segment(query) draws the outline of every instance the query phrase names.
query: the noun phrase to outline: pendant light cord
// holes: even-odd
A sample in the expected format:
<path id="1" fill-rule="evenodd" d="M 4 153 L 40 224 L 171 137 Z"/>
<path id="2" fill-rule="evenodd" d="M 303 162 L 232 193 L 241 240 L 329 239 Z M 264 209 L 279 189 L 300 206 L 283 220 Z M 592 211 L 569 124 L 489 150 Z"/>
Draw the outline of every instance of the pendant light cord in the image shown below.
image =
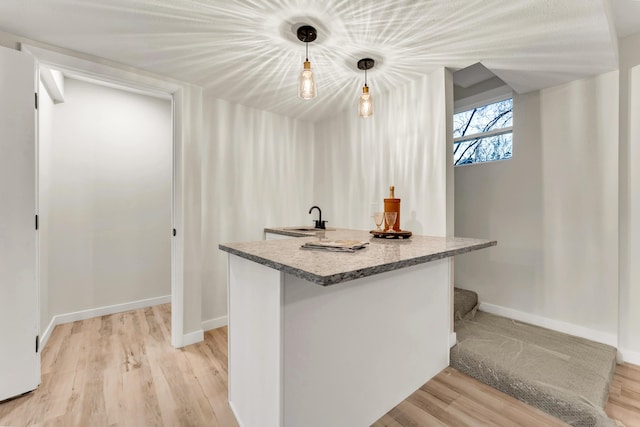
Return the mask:
<path id="1" fill-rule="evenodd" d="M 367 69 L 363 70 L 365 71 L 365 85 L 363 86 L 368 87 L 367 84 Z"/>
<path id="2" fill-rule="evenodd" d="M 308 56 L 308 42 L 305 42 L 306 50 L 306 61 L 309 61 Z"/>

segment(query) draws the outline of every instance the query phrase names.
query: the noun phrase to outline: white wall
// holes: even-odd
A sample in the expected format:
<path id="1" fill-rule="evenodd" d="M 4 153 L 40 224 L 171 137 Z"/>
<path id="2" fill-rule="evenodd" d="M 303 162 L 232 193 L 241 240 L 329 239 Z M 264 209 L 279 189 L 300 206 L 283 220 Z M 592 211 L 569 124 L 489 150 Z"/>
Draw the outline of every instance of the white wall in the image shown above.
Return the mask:
<path id="1" fill-rule="evenodd" d="M 541 91 L 543 188 L 544 282 L 551 292 L 546 293 L 546 304 L 548 316 L 613 335 L 617 335 L 618 288 L 618 71 Z"/>
<path id="2" fill-rule="evenodd" d="M 401 199 L 401 228 L 420 234 L 445 236 L 448 224 L 452 222 L 452 205 L 447 206 L 447 185 L 452 186 L 451 177 L 447 180 L 448 158 L 451 154 L 453 86 L 450 71 L 441 69 L 388 93 L 378 94 L 372 86 L 376 114 L 364 120 L 356 115 L 357 93 L 354 92 L 354 108 L 315 124 L 316 159 L 315 188 L 316 200 L 323 209 L 323 217 L 333 226 L 361 229 L 374 229 L 371 204 L 376 203 L 381 210 L 383 199 L 389 196 L 389 185 L 395 185 L 395 196 Z"/>
<path id="3" fill-rule="evenodd" d="M 202 314 L 207 328 L 221 325 L 227 313 L 227 254 L 217 249 L 220 242 L 258 240 L 263 239 L 263 228 L 273 226 L 312 225 L 312 216 L 308 215 L 308 210 L 313 204 L 314 145 L 313 124 L 231 103 L 205 95 L 203 103 L 202 194 Z"/>
<path id="4" fill-rule="evenodd" d="M 532 312 L 539 312 L 544 308 L 543 281 L 542 224 L 543 220 L 542 187 L 542 154 L 539 92 L 514 97 L 514 143 L 512 159 L 478 165 L 455 167 L 455 236 L 497 239 L 498 244 L 491 252 L 485 251 L 457 257 L 455 268 L 456 285 L 477 291 L 481 300 Z"/>
<path id="5" fill-rule="evenodd" d="M 634 363 L 640 364 L 640 312 L 637 308 L 637 304 L 640 299 L 640 240 L 640 128 L 640 52 L 640 33 L 620 40 L 619 46 L 620 68 L 620 119 L 619 123 L 620 137 L 620 266 L 619 332 L 620 346 L 625 357 Z"/>
<path id="6" fill-rule="evenodd" d="M 455 278 L 458 286 L 477 291 L 481 301 L 576 326 L 593 333 L 593 337 L 616 344 L 618 304 L 618 72 L 613 72 L 524 95 L 514 97 L 514 139 L 513 158 L 507 161 L 460 167 L 455 170 L 456 235 L 498 239 L 498 246 L 492 251 L 481 251 L 456 258 Z"/>
<path id="7" fill-rule="evenodd" d="M 41 153 L 51 157 L 41 161 L 50 163 L 48 188 L 40 188 L 49 204 L 48 215 L 42 224 L 48 226 L 48 261 L 40 267 L 48 276 L 48 299 L 50 316 L 149 298 L 169 295 L 171 279 L 170 237 L 171 223 L 171 158 L 172 154 L 171 107 L 170 101 L 66 78 L 65 103 L 53 105 L 51 118 L 52 134 L 49 149 Z"/>

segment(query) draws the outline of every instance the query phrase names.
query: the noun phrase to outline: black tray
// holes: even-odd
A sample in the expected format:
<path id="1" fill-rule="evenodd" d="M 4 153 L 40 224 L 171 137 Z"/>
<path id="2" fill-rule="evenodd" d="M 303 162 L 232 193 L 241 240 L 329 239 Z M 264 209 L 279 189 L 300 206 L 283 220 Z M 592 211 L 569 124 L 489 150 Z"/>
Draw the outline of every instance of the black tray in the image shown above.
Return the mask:
<path id="1" fill-rule="evenodd" d="M 393 231 L 385 231 L 371 230 L 370 232 L 373 236 L 378 238 L 395 239 L 407 239 L 412 236 L 412 232 L 407 230 Z"/>

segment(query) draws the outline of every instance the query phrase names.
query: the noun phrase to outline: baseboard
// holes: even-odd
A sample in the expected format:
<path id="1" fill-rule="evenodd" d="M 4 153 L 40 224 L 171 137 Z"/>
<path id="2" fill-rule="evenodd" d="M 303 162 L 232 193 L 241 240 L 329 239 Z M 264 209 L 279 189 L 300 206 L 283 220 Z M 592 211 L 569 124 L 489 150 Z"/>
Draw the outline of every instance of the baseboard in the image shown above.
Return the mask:
<path id="1" fill-rule="evenodd" d="M 640 352 L 639 352 L 628 350 L 622 348 L 618 350 L 620 351 L 619 352 L 622 356 L 622 360 L 623 362 L 632 364 L 640 366 Z"/>
<path id="2" fill-rule="evenodd" d="M 165 296 L 157 297 L 140 300 L 85 310 L 64 314 L 57 315 L 53 317 L 47 328 L 40 338 L 40 348 L 44 348 L 55 326 L 62 324 L 118 313 L 172 302 L 170 294 Z"/>
<path id="3" fill-rule="evenodd" d="M 40 349 L 44 348 L 53 331 L 53 330 L 57 324 L 55 322 L 56 320 L 55 315 L 51 320 L 49 324 L 43 333 L 41 334 L 39 344 Z"/>
<path id="4" fill-rule="evenodd" d="M 561 321 L 524 312 L 487 303 L 480 303 L 479 309 L 486 312 L 542 327 L 587 339 L 615 347 L 618 345 L 616 335 L 603 332 Z"/>
<path id="5" fill-rule="evenodd" d="M 238 423 L 239 427 L 243 427 L 244 425 L 239 416 L 234 406 L 233 402 L 229 400 L 228 403 L 233 414 L 235 418 L 237 423 Z"/>
<path id="6" fill-rule="evenodd" d="M 228 325 L 228 320 L 227 316 L 223 316 L 216 318 L 207 320 L 202 322 L 202 329 L 205 331 L 216 329 L 224 326 Z"/>
<path id="7" fill-rule="evenodd" d="M 204 329 L 200 329 L 193 332 L 187 333 L 183 335 L 183 339 L 182 346 L 186 346 L 200 342 L 204 340 Z"/>
<path id="8" fill-rule="evenodd" d="M 218 328 L 224 326 L 228 324 L 227 316 L 222 316 L 222 317 L 206 320 L 201 323 L 201 329 L 183 335 L 181 348 L 182 347 L 186 346 L 200 342 L 204 340 L 204 331 L 206 331 Z"/>
<path id="9" fill-rule="evenodd" d="M 451 332 L 449 336 L 449 348 L 450 348 L 456 345 L 457 341 L 457 336 L 455 332 Z"/>

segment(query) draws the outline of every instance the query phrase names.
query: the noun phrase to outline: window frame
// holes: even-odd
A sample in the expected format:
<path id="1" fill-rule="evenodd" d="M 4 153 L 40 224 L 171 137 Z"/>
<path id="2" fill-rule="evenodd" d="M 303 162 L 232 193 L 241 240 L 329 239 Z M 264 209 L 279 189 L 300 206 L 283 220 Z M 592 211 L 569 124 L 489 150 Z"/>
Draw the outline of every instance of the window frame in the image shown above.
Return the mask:
<path id="1" fill-rule="evenodd" d="M 499 88 L 465 99 L 455 103 L 453 117 L 457 114 L 477 108 L 503 101 L 510 99 L 512 100 L 512 116 L 513 114 L 513 92 L 507 85 Z M 482 164 L 508 160 L 513 157 L 513 125 L 504 128 L 494 129 L 489 131 L 471 134 L 453 138 L 452 150 L 456 144 L 472 140 L 488 138 L 511 133 L 512 135 L 511 149 L 512 153 L 510 158 L 468 163 L 456 164 L 454 159 L 454 167 Z M 508 91 L 503 90 L 506 87 Z"/>

